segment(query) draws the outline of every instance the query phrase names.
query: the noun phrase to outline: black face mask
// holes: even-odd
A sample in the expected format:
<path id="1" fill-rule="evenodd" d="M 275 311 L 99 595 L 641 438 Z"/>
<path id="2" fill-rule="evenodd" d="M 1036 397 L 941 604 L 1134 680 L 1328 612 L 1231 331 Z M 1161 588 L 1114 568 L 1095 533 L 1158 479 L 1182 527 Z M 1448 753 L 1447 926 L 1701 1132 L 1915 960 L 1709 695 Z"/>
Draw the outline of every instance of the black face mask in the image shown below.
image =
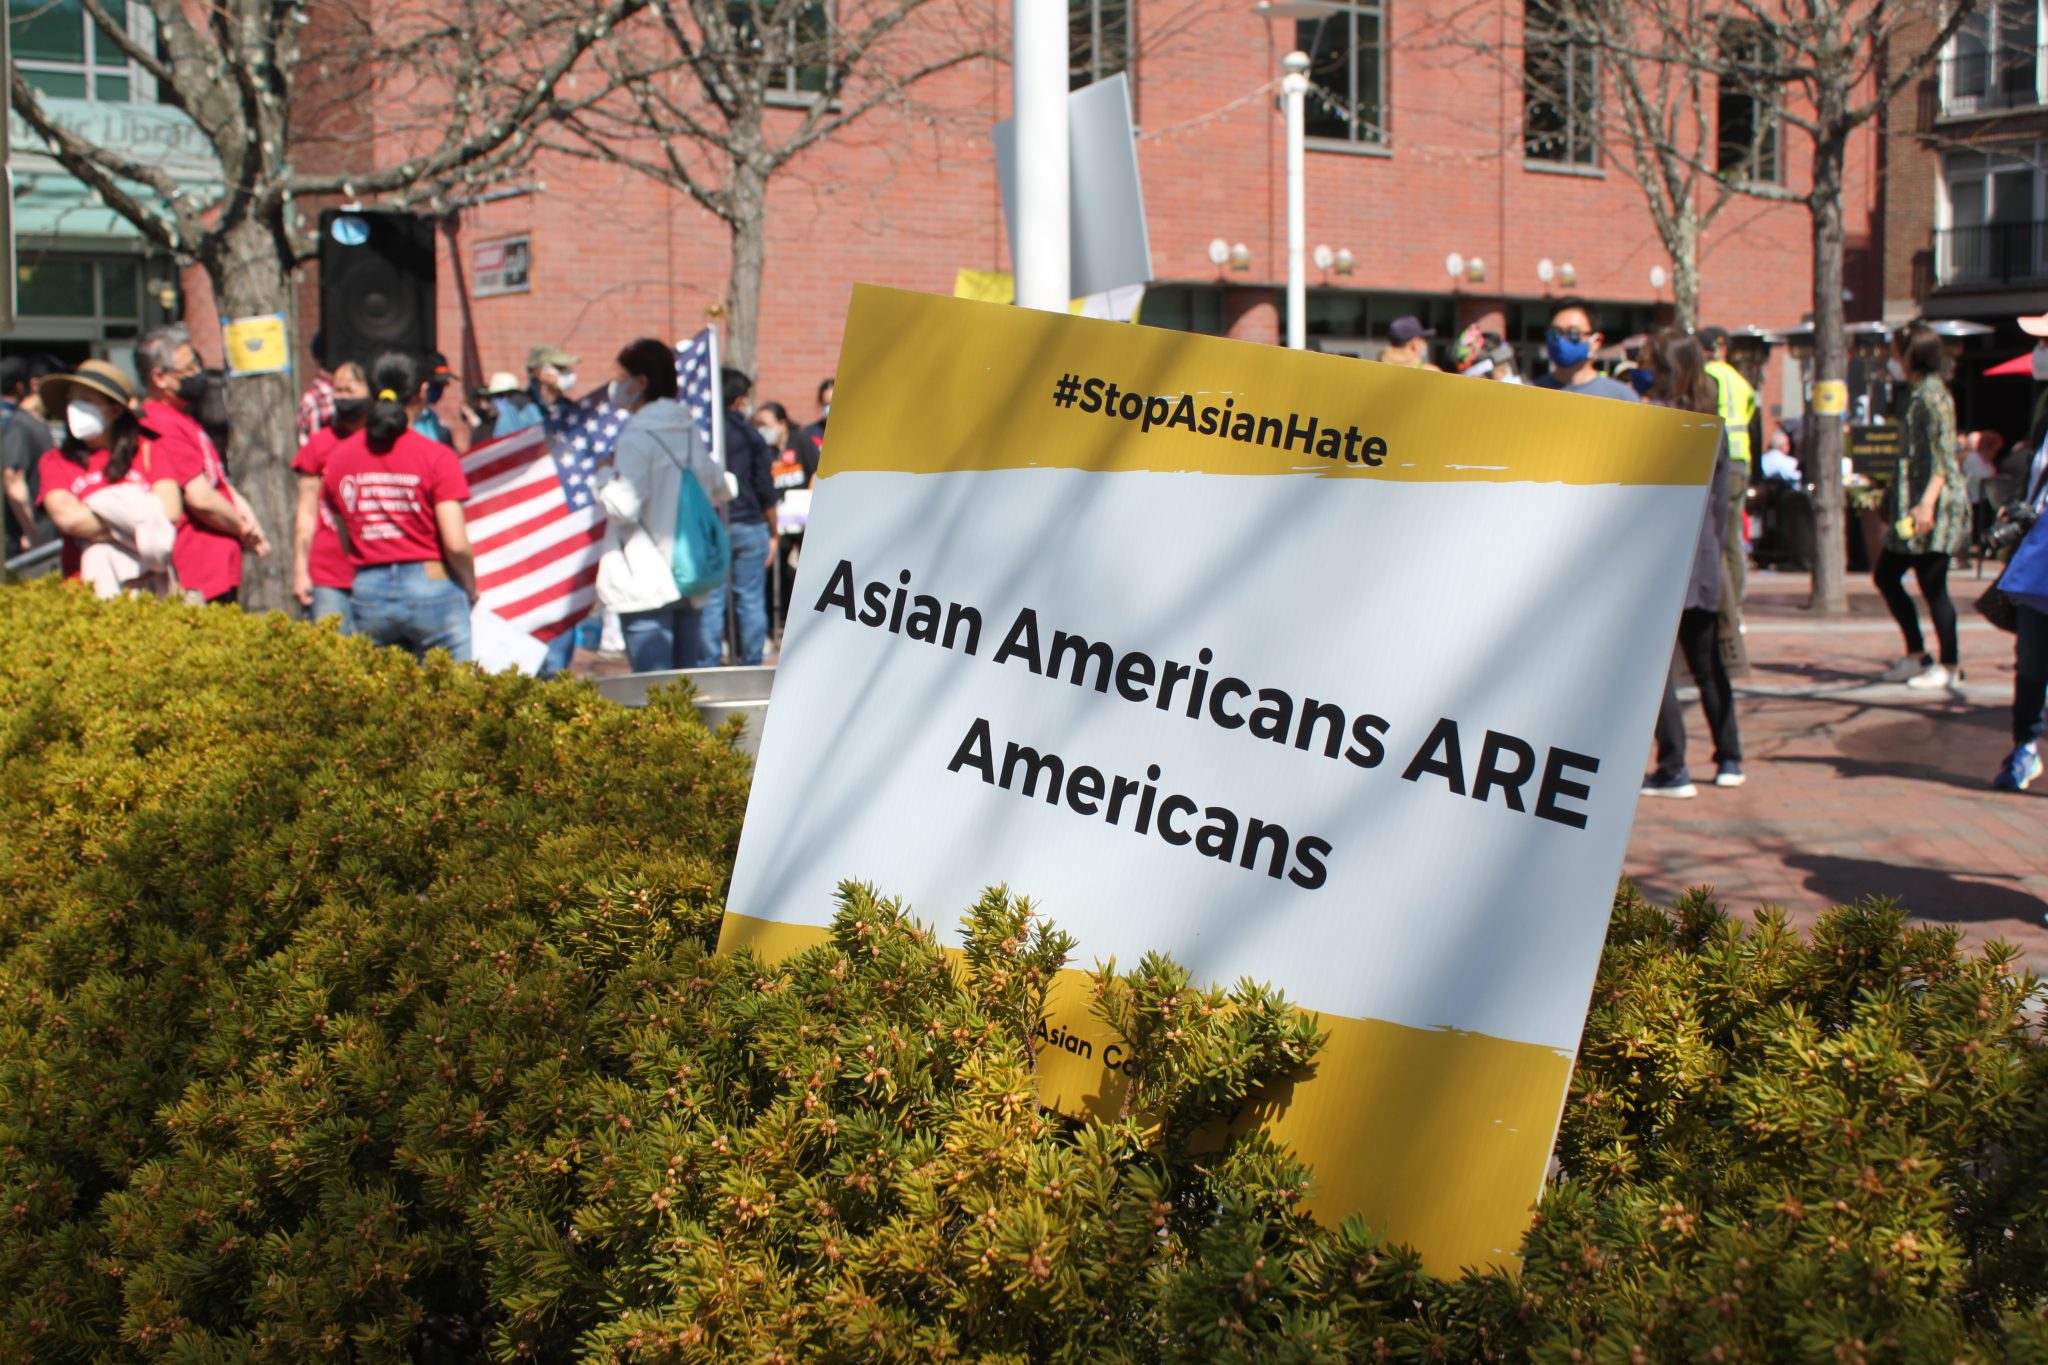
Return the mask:
<path id="1" fill-rule="evenodd" d="M 205 398 L 208 388 L 207 377 L 202 373 L 187 376 L 179 380 L 175 392 L 180 401 L 187 404 L 196 404 Z"/>
<path id="2" fill-rule="evenodd" d="M 352 429 L 360 425 L 366 420 L 370 410 L 372 400 L 366 397 L 344 397 L 334 399 L 335 426 Z"/>

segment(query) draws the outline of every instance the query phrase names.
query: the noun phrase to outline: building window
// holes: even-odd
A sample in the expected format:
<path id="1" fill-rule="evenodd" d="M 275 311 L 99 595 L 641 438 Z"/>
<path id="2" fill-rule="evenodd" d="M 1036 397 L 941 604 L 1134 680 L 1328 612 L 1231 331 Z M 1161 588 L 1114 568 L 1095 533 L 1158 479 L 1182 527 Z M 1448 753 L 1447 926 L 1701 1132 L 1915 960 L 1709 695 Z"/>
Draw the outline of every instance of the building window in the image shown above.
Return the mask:
<path id="1" fill-rule="evenodd" d="M 92 20 L 81 0 L 7 0 L 13 61 L 30 85 L 49 97 L 110 102 L 155 100 L 154 82 L 126 56 L 119 43 Z M 153 41 L 150 15 L 145 4 L 130 5 L 126 0 L 105 0 L 103 8 L 133 39 L 145 44 Z"/>
<path id="2" fill-rule="evenodd" d="M 1598 124 L 1599 82 L 1595 51 L 1588 45 L 1575 40 L 1553 6 L 1540 0 L 1529 0 L 1524 15 L 1524 152 L 1528 160 L 1591 167 L 1598 165 Z"/>
<path id="3" fill-rule="evenodd" d="M 1134 64 L 1134 48 L 1132 40 L 1133 6 L 1130 0 L 1069 0 L 1070 28 L 1070 90 L 1077 90 L 1131 69 Z"/>
<path id="4" fill-rule="evenodd" d="M 1139 321 L 1147 326 L 1201 334 L 1222 336 L 1227 333 L 1223 309 L 1224 293 L 1219 286 L 1148 286 L 1141 303 Z"/>
<path id="5" fill-rule="evenodd" d="M 17 269 L 17 312 L 25 319 L 89 320 L 99 324 L 103 336 L 134 336 L 142 312 L 138 262 L 131 258 L 85 258 L 43 257 L 25 261 Z"/>
<path id="6" fill-rule="evenodd" d="M 1944 114 L 1965 115 L 1986 111 L 2043 104 L 2040 0 L 1987 0 L 1958 30 L 1942 63 L 1942 106 Z"/>
<path id="7" fill-rule="evenodd" d="M 1956 151 L 1943 155 L 1935 257 L 1937 285 L 1954 288 L 1993 288 L 2048 279 L 2048 251 L 2044 251 L 2043 221 L 2048 191 L 2041 168 L 2041 146 L 1996 152 Z"/>
<path id="8" fill-rule="evenodd" d="M 1776 60 L 1775 43 L 1759 25 L 1733 22 L 1723 28 L 1720 43 L 1723 75 L 1717 94 L 1717 171 L 1725 178 L 1748 183 L 1775 183 L 1779 178 L 1779 122 L 1771 82 L 1762 75 Z"/>
<path id="9" fill-rule="evenodd" d="M 1311 58 L 1305 113 L 1305 134 L 1308 138 L 1355 144 L 1382 145 L 1387 141 L 1384 121 L 1383 11 L 1377 2 L 1337 5 L 1333 14 L 1296 21 L 1296 47 Z"/>
<path id="10" fill-rule="evenodd" d="M 727 12 L 737 45 L 752 52 L 769 67 L 765 84 L 771 102 L 808 103 L 820 97 L 836 97 L 837 75 L 832 44 L 833 30 L 831 6 L 823 2 L 798 5 L 786 20 L 758 30 L 754 21 L 757 10 L 754 0 L 729 0 Z"/>

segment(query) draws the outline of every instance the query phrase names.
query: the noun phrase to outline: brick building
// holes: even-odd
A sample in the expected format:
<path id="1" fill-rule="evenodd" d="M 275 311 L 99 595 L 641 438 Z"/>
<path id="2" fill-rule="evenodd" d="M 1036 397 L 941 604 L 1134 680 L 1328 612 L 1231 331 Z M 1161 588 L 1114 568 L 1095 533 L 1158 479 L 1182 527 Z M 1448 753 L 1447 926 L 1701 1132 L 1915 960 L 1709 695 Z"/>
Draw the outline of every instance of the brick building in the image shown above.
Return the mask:
<path id="1" fill-rule="evenodd" d="M 1526 111 L 1520 53 L 1505 62 L 1445 40 L 1445 18 L 1474 12 L 1445 0 L 1337 5 L 1329 18 L 1266 20 L 1247 3 L 1076 0 L 1076 80 L 1127 67 L 1134 81 L 1141 164 L 1157 277 L 1141 315 L 1147 323 L 1268 341 L 1279 339 L 1285 242 L 1282 122 L 1271 89 L 1283 53 L 1298 45 L 1318 59 L 1312 77 L 1332 98 L 1311 98 L 1307 163 L 1308 242 L 1352 255 L 1352 272 L 1311 271 L 1308 307 L 1312 346 L 1371 354 L 1393 316 L 1419 314 L 1446 340 L 1477 320 L 1535 351 L 1554 295 L 1575 292 L 1599 303 L 1609 333 L 1642 331 L 1670 300 L 1650 272 L 1669 265 L 1634 182 L 1590 133 L 1598 95 L 1574 109 Z M 807 414 L 814 384 L 834 367 L 846 289 L 855 280 L 947 292 L 958 269 L 1008 269 L 988 126 L 1008 114 L 1008 70 L 988 62 L 947 75 L 925 98 L 951 113 L 929 129 L 866 124 L 856 147 L 823 147 L 774 188 L 760 352 L 761 392 Z M 581 354 L 593 374 L 631 333 L 691 331 L 723 289 L 727 247 L 717 222 L 676 195 L 603 166 L 557 158 L 536 173 L 546 190 L 466 210 L 443 239 L 440 317 L 445 352 L 472 351 L 484 371 L 514 368 L 528 343 L 552 339 Z M 1738 199 L 1717 222 L 1704 248 L 1703 320 L 1729 325 L 1790 326 L 1807 313 L 1810 281 L 1806 215 L 1799 208 Z M 1860 138 L 1851 165 L 1848 213 L 1854 296 L 1875 302 L 1876 138 Z M 464 300 L 475 247 L 518 233 L 531 239 L 532 292 Z M 1493 38 L 1513 41 L 1520 5 L 1498 0 Z M 1784 138 L 1779 176 L 1801 177 L 1799 139 Z M 1247 248 L 1243 266 L 1210 262 L 1215 239 Z M 1456 253 L 1469 274 L 1453 280 L 1445 266 Z M 1772 369 L 1771 400 L 1779 403 L 1781 368 Z"/>
<path id="2" fill-rule="evenodd" d="M 1353 0 L 1312 19 L 1266 18 L 1247 0 L 1074 0 L 1077 84 L 1120 68 L 1132 75 L 1155 274 L 1142 321 L 1269 342 L 1281 336 L 1285 232 L 1282 125 L 1275 95 L 1280 55 L 1299 45 L 1314 56 L 1307 162 L 1308 241 L 1356 264 L 1310 272 L 1307 329 L 1314 347 L 1371 355 L 1394 317 L 1414 312 L 1437 329 L 1441 347 L 1474 320 L 1515 340 L 1533 361 L 1553 297 L 1572 292 L 1593 300 L 1610 337 L 1640 331 L 1668 311 L 1669 289 L 1651 281 L 1670 266 L 1622 155 L 1600 143 L 1601 86 L 1586 54 L 1519 51 L 1520 0 L 1495 0 L 1492 10 L 1441 0 Z M 771 187 L 766 288 L 760 318 L 759 393 L 810 417 L 814 385 L 835 366 L 847 290 L 857 280 L 946 293 L 959 269 L 1008 269 L 989 126 L 1008 115 L 1008 68 L 981 61 L 925 83 L 914 109 L 880 109 L 851 137 L 812 149 Z M 551 153 L 504 196 L 463 209 L 440 225 L 438 343 L 470 380 L 521 367 L 529 345 L 554 341 L 580 354 L 589 380 L 602 380 L 619 345 L 637 334 L 680 336 L 696 329 L 725 290 L 728 242 L 721 224 L 678 194 L 621 168 Z M 1810 307 L 1808 228 L 1803 210 L 1739 197 L 1717 220 L 1703 247 L 1702 320 L 1730 326 L 1796 324 Z M 1879 139 L 1858 138 L 1851 157 L 1847 210 L 1853 317 L 1876 312 Z M 375 99 L 366 87 L 348 137 L 316 152 L 396 161 L 404 148 L 379 136 Z M 478 261 L 524 237 L 531 271 L 522 291 L 480 291 Z M 1570 98 L 1525 98 L 1525 62 L 1572 75 Z M 201 279 L 186 271 L 183 307 L 203 342 L 215 332 Z M 1769 174 L 1796 184 L 1803 176 L 1801 139 L 1776 137 Z M 1780 354 L 1766 376 L 1766 402 L 1796 411 L 1800 394 Z M 56 233 L 23 257 L 25 273 L 86 249 Z M 75 11 L 77 1 L 9 0 L 16 12 Z M 309 279 L 298 325 L 303 339 L 316 323 L 316 288 Z M 85 80 L 80 101 L 142 94 Z M 1212 264 L 1210 243 L 1244 247 L 1240 261 Z M 29 316 L 10 348 L 36 345 L 40 320 Z M 45 78 L 76 85 L 58 52 Z M 1471 39 L 1504 45 L 1505 59 L 1474 49 Z"/>
<path id="3" fill-rule="evenodd" d="M 1954 376 L 1959 418 L 1964 427 L 1995 429 L 2014 439 L 2024 433 L 2033 391 L 2025 378 L 1984 378 L 1983 370 L 2032 348 L 2013 318 L 2048 311 L 2048 121 L 2048 81 L 2038 0 L 1988 0 L 1949 43 L 1927 78 L 1900 94 L 1887 112 L 1884 145 L 1886 196 L 1882 223 L 1885 320 L 1902 321 L 1921 315 L 1982 321 L 1996 330 L 1966 347 Z M 1923 48 L 1937 36 L 1931 20 L 1916 37 Z"/>

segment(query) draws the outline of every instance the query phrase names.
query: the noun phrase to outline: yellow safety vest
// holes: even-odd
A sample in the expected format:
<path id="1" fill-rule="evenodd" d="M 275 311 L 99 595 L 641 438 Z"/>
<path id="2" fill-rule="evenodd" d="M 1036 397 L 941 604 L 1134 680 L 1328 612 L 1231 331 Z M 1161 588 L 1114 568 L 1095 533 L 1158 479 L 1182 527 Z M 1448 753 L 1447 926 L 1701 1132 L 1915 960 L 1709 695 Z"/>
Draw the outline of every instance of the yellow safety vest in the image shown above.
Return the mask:
<path id="1" fill-rule="evenodd" d="M 1724 423 L 1731 459 L 1746 465 L 1751 461 L 1751 435 L 1750 426 L 1758 407 L 1755 390 L 1741 374 L 1725 361 L 1711 361 L 1704 368 L 1717 381 L 1719 414 Z"/>

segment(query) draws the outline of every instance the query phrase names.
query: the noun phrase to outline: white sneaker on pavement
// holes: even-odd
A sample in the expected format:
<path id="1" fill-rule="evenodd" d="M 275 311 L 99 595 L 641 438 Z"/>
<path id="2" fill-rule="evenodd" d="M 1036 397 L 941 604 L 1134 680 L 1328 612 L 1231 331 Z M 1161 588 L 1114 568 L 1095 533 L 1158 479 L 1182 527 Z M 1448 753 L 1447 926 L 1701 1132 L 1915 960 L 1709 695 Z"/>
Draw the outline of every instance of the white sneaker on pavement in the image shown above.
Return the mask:
<path id="1" fill-rule="evenodd" d="M 1922 690 L 1934 690 L 1948 687 L 1952 680 L 1950 669 L 1938 663 L 1930 663 L 1922 671 L 1904 681 L 1907 687 Z"/>

